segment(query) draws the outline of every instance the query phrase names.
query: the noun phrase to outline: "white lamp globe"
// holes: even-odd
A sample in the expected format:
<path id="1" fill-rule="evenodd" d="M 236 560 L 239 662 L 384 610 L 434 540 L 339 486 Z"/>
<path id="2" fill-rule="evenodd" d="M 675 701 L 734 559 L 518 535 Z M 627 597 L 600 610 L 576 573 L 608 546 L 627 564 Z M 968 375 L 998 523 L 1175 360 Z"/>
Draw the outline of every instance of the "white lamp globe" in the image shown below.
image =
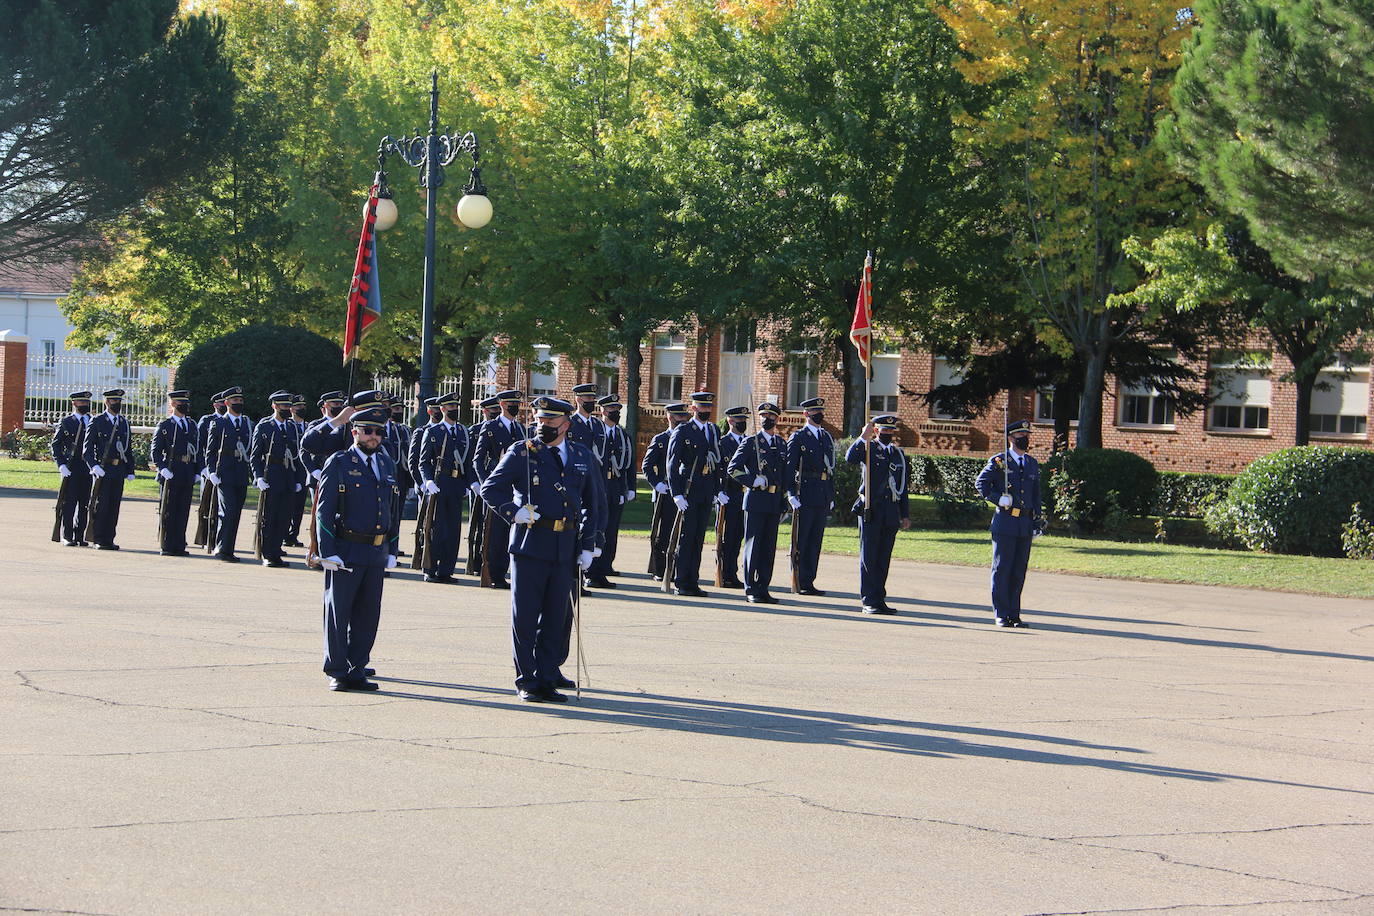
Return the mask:
<path id="1" fill-rule="evenodd" d="M 487 225 L 493 215 L 493 209 L 490 201 L 485 195 L 477 194 L 467 194 L 462 197 L 457 205 L 457 218 L 466 227 L 472 229 L 479 229 Z"/>
<path id="2" fill-rule="evenodd" d="M 393 227 L 398 217 L 398 210 L 394 201 L 388 198 L 379 198 L 377 202 L 376 215 L 374 226 L 378 231 L 385 231 Z M 363 211 L 366 213 L 366 203 Z"/>

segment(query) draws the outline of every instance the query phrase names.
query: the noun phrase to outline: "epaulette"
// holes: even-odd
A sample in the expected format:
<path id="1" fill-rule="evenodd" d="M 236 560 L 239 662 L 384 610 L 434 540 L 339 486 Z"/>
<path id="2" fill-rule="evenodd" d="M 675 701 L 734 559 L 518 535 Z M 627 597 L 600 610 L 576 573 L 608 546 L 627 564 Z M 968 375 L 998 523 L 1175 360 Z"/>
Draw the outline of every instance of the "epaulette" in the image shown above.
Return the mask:
<path id="1" fill-rule="evenodd" d="M 997 466 L 1001 467 L 1003 462 L 1002 458 L 999 454 L 998 456 L 993 456 L 992 462 Z"/>

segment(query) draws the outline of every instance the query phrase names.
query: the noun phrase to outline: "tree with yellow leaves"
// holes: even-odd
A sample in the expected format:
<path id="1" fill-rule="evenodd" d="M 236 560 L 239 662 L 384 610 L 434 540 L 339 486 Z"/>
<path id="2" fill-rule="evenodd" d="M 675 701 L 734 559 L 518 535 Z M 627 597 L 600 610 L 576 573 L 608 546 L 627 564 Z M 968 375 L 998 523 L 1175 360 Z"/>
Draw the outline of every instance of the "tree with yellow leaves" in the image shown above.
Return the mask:
<path id="1" fill-rule="evenodd" d="M 939 9 L 967 57 L 958 65 L 966 80 L 1001 89 L 997 103 L 963 125 L 971 159 L 990 149 L 1015 153 L 1016 173 L 1004 175 L 1009 191 L 1005 210 L 1027 299 L 1045 340 L 1076 357 L 1084 369 L 1079 418 L 1078 447 L 1100 447 L 1104 382 L 1113 347 L 1137 333 L 1158 314 L 1119 303 L 1111 297 L 1134 287 L 1138 278 L 1121 246 L 1132 235 L 1148 240 L 1166 228 L 1190 222 L 1196 193 L 1174 172 L 1156 141 L 1157 123 L 1168 111 L 1170 82 L 1180 61 L 1180 45 L 1193 24 L 1188 14 L 1167 0 L 1110 0 L 1073 4 L 1050 0 L 949 0 Z"/>

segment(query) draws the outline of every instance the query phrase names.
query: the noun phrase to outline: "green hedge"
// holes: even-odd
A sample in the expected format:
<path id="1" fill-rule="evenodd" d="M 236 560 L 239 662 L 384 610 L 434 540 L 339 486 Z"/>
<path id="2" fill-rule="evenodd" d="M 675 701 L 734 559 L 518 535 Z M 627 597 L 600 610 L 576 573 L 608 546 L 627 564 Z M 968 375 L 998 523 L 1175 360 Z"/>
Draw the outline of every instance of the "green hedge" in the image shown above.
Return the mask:
<path id="1" fill-rule="evenodd" d="M 1203 518 L 1206 507 L 1215 500 L 1225 498 L 1235 480 L 1235 475 L 1205 474 L 1173 472 L 1160 472 L 1158 479 L 1153 514 L 1173 518 Z"/>
<path id="2" fill-rule="evenodd" d="M 323 392 L 345 388 L 349 374 L 343 367 L 341 349 L 337 344 L 305 329 L 264 324 L 245 327 L 197 345 L 183 360 L 176 373 L 177 387 L 191 390 L 192 417 L 210 412 L 210 396 L 230 386 L 242 387 L 244 394 L 244 413 L 255 420 L 270 413 L 269 394 L 280 389 L 303 394 L 313 416 L 316 399 Z M 366 387 L 366 381 L 355 381 L 355 388 Z"/>
<path id="3" fill-rule="evenodd" d="M 1260 551 L 1335 556 L 1343 555 L 1342 529 L 1351 518 L 1353 504 L 1374 505 L 1374 450 L 1326 446 L 1305 446 L 1286 449 L 1256 459 L 1237 477 L 1226 497 L 1209 505 L 1205 516 L 1208 527 L 1216 536 Z"/>
<path id="4" fill-rule="evenodd" d="M 1057 454 L 1042 464 L 1042 493 L 1046 493 L 1045 514 L 1065 520 L 1081 531 L 1105 530 L 1109 532 L 1123 528 L 1128 518 L 1148 515 L 1154 506 L 1159 473 L 1148 460 L 1131 452 L 1114 449 L 1099 448 L 1095 449 L 1074 449 Z"/>

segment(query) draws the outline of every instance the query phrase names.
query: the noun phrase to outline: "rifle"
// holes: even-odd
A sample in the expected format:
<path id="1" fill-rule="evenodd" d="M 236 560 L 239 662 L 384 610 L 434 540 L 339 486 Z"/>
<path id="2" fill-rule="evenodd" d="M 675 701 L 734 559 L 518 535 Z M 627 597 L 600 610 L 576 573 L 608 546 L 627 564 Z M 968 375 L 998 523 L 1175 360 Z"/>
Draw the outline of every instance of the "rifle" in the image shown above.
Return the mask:
<path id="1" fill-rule="evenodd" d="M 265 490 L 259 490 L 254 525 L 254 551 L 255 559 L 262 562 L 263 556 L 263 540 L 264 518 Z"/>
<path id="2" fill-rule="evenodd" d="M 428 501 L 423 530 L 423 541 L 417 558 L 420 564 L 417 568 L 424 570 L 432 568 L 433 540 L 433 531 L 434 517 L 437 511 L 438 498 L 439 494 L 435 494 L 430 496 Z"/>
<path id="3" fill-rule="evenodd" d="M 485 550 L 484 536 L 486 526 L 475 524 L 479 513 L 485 518 L 486 514 L 485 505 L 479 497 L 469 494 L 470 514 L 472 521 L 469 526 L 468 541 L 468 554 L 464 572 L 470 575 L 481 575 Z M 484 579 L 483 586 L 488 583 Z"/>
<path id="4" fill-rule="evenodd" d="M 63 477 L 60 484 L 55 509 L 55 518 L 51 540 L 57 542 L 61 540 L 61 531 L 64 506 L 66 497 L 69 478 Z"/>
<path id="5" fill-rule="evenodd" d="M 493 522 L 493 511 L 487 507 L 484 516 L 484 523 L 482 527 L 482 549 L 480 567 L 480 585 L 484 588 L 492 587 L 492 582 L 489 553 L 491 542 Z"/>
<path id="6" fill-rule="evenodd" d="M 650 552 L 648 570 L 649 575 L 658 575 L 661 571 L 657 546 L 662 541 L 663 535 L 662 530 L 666 513 L 663 502 L 668 499 L 667 494 L 660 494 L 651 489 L 650 493 L 654 493 L 650 530 Z"/>
<path id="7" fill-rule="evenodd" d="M 164 538 L 166 523 L 165 514 L 166 492 L 168 481 L 164 480 L 161 476 L 158 476 L 159 490 L 159 495 L 157 511 L 158 513 L 158 528 L 157 535 L 158 543 L 160 547 L 165 543 Z"/>
<path id="8" fill-rule="evenodd" d="M 724 583 L 723 552 L 722 545 L 726 531 L 726 506 L 720 504 L 717 508 L 717 516 L 715 528 L 716 544 L 715 550 L 716 566 L 714 583 L 716 587 L 723 587 Z"/>
<path id="9" fill-rule="evenodd" d="M 797 532 L 800 509 L 793 509 L 790 530 L 789 557 L 791 572 L 791 589 L 793 594 L 799 593 L 800 589 L 798 574 L 799 560 L 799 550 L 797 542 Z M 795 480 L 798 500 L 801 494 L 801 461 L 799 456 L 797 464 L 798 469 Z"/>
<path id="10" fill-rule="evenodd" d="M 684 512 L 677 511 L 665 553 L 662 586 L 662 591 L 667 594 L 672 590 L 676 564 L 676 555 L 682 532 Z"/>
<path id="11" fill-rule="evenodd" d="M 419 502 L 413 554 L 411 560 L 411 568 L 417 570 L 423 570 L 424 532 L 432 498 L 422 492 Z"/>
<path id="12" fill-rule="evenodd" d="M 85 534 L 88 541 L 95 542 L 96 521 L 99 514 L 104 477 L 96 477 L 92 492 L 88 512 L 87 526 Z M 107 466 L 111 457 L 111 450 L 118 436 L 118 426 L 116 422 L 112 427 L 110 436 L 106 444 L 99 466 L 108 474 Z"/>

